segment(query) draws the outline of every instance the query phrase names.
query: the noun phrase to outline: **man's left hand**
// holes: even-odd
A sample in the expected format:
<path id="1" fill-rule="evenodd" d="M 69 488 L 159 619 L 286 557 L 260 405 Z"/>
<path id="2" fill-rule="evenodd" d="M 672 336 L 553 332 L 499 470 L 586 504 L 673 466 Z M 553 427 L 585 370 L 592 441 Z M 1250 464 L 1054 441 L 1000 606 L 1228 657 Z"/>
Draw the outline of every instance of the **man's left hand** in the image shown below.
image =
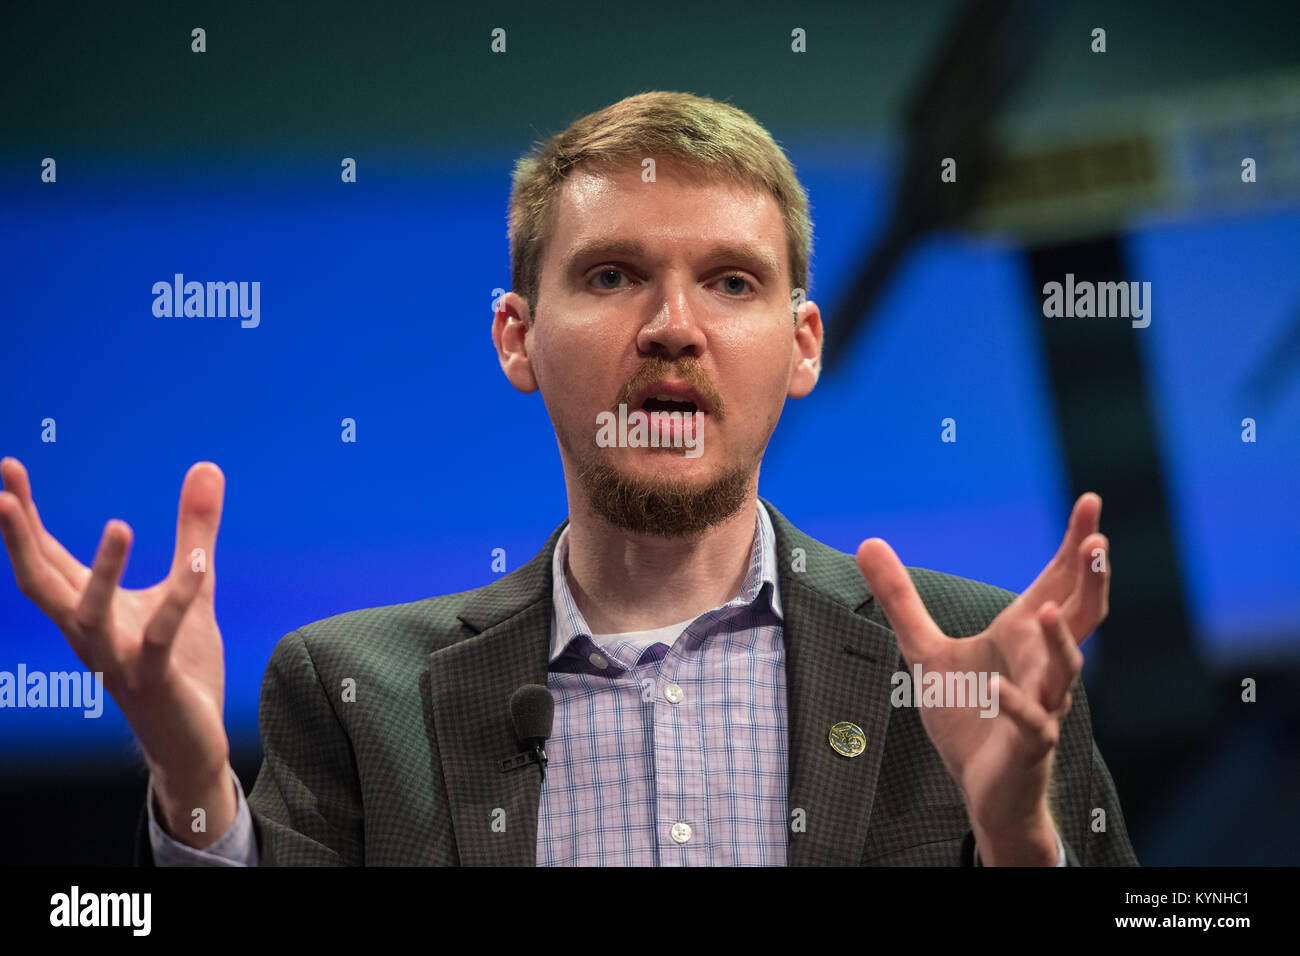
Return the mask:
<path id="1" fill-rule="evenodd" d="M 907 571 L 888 544 L 876 537 L 862 542 L 857 552 L 858 565 L 894 630 L 910 672 L 920 663 L 923 673 L 939 673 L 947 687 L 949 673 L 985 675 L 997 714 L 981 717 L 979 701 L 966 701 L 966 706 L 920 707 L 922 724 L 948 770 L 961 789 L 982 862 L 986 865 L 1055 865 L 1058 857 L 1054 826 L 1047 804 L 1047 788 L 1061 724 L 1071 705 L 1070 687 L 1081 671 L 1083 657 L 1077 646 L 1106 618 L 1110 572 L 1108 540 L 1098 532 L 1101 498 L 1088 492 L 1077 500 L 1061 548 L 1033 583 L 976 636 L 955 639 L 943 633 L 926 610 Z M 915 687 L 916 703 L 920 705 L 922 687 Z"/>

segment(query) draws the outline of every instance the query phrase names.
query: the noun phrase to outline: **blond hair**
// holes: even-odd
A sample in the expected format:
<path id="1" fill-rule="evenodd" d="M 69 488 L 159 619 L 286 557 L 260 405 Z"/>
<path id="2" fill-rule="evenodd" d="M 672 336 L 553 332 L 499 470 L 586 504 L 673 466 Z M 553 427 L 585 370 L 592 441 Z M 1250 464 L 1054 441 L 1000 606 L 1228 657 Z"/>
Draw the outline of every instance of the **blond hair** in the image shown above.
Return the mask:
<path id="1" fill-rule="evenodd" d="M 753 117 L 736 106 L 681 92 L 655 91 L 633 95 L 577 120 L 562 132 L 535 144 L 532 150 L 515 164 L 509 211 L 509 232 L 512 288 L 526 298 L 534 315 L 539 291 L 542 254 L 554 228 L 559 193 L 572 170 L 583 165 L 601 171 L 632 160 L 639 165 L 643 157 L 674 159 L 697 173 L 767 191 L 776 199 L 785 226 L 791 288 L 807 291 L 812 245 L 812 227 L 807 196 L 788 158 L 770 134 Z"/>

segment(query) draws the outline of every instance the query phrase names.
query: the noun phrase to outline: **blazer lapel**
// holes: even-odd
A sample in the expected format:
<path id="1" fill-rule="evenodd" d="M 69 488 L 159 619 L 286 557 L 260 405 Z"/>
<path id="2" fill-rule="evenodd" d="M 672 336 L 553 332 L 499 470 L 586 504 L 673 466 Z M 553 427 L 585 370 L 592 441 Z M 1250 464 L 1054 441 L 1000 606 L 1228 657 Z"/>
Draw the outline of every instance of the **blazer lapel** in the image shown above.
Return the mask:
<path id="1" fill-rule="evenodd" d="M 474 635 L 430 654 L 426 698 L 447 793 L 458 858 L 461 865 L 535 865 L 541 772 L 533 763 L 502 773 L 500 762 L 520 751 L 509 712 L 509 698 L 521 684 L 547 684 L 551 620 L 551 565 L 555 544 L 567 521 L 555 529 L 543 550 L 524 566 L 475 595 L 458 616 Z"/>
<path id="2" fill-rule="evenodd" d="M 892 630 L 862 616 L 874 612 L 874 601 L 855 561 L 800 532 L 768 502 L 764 501 L 774 522 L 784 625 L 788 713 L 788 811 L 792 816 L 787 858 L 789 865 L 859 865 L 864 851 L 890 715 L 891 675 L 897 670 L 900 653 Z M 856 756 L 842 756 L 830 743 L 831 728 L 842 721 L 858 725 L 865 739 L 865 750 Z M 792 558 L 796 548 L 803 549 L 805 571 L 795 571 Z"/>

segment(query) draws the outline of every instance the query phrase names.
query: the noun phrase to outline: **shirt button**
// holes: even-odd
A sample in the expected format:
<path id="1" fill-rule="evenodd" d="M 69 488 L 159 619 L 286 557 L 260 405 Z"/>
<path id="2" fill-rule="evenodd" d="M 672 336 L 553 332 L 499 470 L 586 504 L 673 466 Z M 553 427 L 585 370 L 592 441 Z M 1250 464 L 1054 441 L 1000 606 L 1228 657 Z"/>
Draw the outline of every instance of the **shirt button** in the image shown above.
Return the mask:
<path id="1" fill-rule="evenodd" d="M 674 683 L 669 685 L 665 688 L 664 695 L 669 702 L 675 704 L 679 704 L 684 698 L 684 692 L 680 686 Z M 689 826 L 687 829 L 689 839 Z"/>
<path id="2" fill-rule="evenodd" d="M 608 660 L 602 655 L 594 652 L 588 656 L 591 664 L 598 668 L 603 669 L 608 666 Z"/>
<path id="3" fill-rule="evenodd" d="M 671 827 L 671 835 L 674 841 L 680 844 L 683 844 L 689 841 L 692 835 L 692 830 L 690 826 L 683 822 L 678 822 Z"/>

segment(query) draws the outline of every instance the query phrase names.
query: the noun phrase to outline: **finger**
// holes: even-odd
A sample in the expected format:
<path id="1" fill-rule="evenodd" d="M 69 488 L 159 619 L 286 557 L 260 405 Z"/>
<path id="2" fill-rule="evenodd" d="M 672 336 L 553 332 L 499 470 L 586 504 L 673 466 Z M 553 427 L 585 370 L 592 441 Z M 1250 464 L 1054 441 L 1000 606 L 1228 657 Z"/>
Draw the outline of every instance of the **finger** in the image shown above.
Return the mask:
<path id="1" fill-rule="evenodd" d="M 1082 668 L 1083 656 L 1078 649 L 1060 608 L 1052 601 L 1040 608 L 1037 617 L 1042 630 L 1044 646 L 1040 657 L 1041 665 L 1035 668 L 1031 679 L 1021 684 L 1048 713 L 1054 713 L 1061 709 L 1072 685 Z"/>
<path id="2" fill-rule="evenodd" d="M 128 557 L 132 535 L 130 527 L 124 522 L 114 519 L 106 524 L 91 570 L 91 575 L 77 608 L 77 620 L 88 636 L 106 635 L 109 631 L 109 616 L 112 599 L 119 585 Z"/>
<path id="3" fill-rule="evenodd" d="M 144 630 L 140 658 L 141 677 L 151 681 L 161 676 L 165 670 L 181 622 L 210 572 L 187 569 L 169 576 L 162 601 Z"/>
<path id="4" fill-rule="evenodd" d="M 935 623 L 921 600 L 909 574 L 889 545 L 878 537 L 863 541 L 856 554 L 857 562 L 872 593 L 883 609 L 898 638 L 900 648 L 909 663 L 928 659 L 946 637 Z"/>
<path id="5" fill-rule="evenodd" d="M 1000 712 L 1010 717 L 1021 731 L 1036 759 L 1046 755 L 1055 747 L 1059 739 L 1059 722 L 1054 719 L 1021 688 L 1000 674 L 991 680 L 991 692 Z"/>
<path id="6" fill-rule="evenodd" d="M 44 528 L 32 495 L 30 478 L 23 464 L 17 458 L 7 457 L 0 461 L 0 478 L 3 482 L 5 490 L 12 492 L 20 501 L 34 534 L 39 549 L 55 571 L 61 574 L 76 591 L 82 589 L 90 574 L 89 570 L 68 552 L 60 542 Z"/>
<path id="7" fill-rule="evenodd" d="M 21 502 L 15 494 L 0 490 L 0 528 L 20 592 L 34 603 L 44 613 L 62 627 L 66 624 L 78 601 L 77 593 L 64 577 L 54 570 L 39 547 L 35 535 Z"/>
<path id="8" fill-rule="evenodd" d="M 1076 642 L 1081 643 L 1094 632 L 1108 614 L 1109 587 L 1112 572 L 1108 539 L 1102 534 L 1088 535 L 1079 547 L 1075 588 L 1062 606 L 1062 611 Z"/>
<path id="9" fill-rule="evenodd" d="M 183 482 L 178 511 L 176 541 L 171 574 L 183 588 L 189 577 L 195 573 L 192 569 L 201 556 L 203 566 L 210 570 L 222 509 L 224 493 L 224 476 L 219 467 L 211 462 L 199 462 L 190 467 Z M 195 549 L 202 549 L 202 556 L 195 554 Z"/>
<path id="10" fill-rule="evenodd" d="M 1049 600 L 1064 602 L 1074 585 L 1080 544 L 1088 535 L 1098 530 L 1102 503 L 1100 496 L 1092 492 L 1087 492 L 1078 498 L 1073 508 L 1066 532 L 1056 554 L 1030 586 L 1021 594 L 1028 607 L 1037 607 Z"/>

